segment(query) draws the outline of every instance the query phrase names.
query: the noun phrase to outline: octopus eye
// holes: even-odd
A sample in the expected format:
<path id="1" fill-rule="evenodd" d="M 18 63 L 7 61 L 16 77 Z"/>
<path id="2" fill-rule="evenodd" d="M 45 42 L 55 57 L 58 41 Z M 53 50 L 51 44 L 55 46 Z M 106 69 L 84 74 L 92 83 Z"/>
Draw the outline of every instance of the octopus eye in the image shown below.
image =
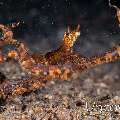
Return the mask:
<path id="1" fill-rule="evenodd" d="M 69 34 L 67 31 L 66 35 L 68 36 Z"/>

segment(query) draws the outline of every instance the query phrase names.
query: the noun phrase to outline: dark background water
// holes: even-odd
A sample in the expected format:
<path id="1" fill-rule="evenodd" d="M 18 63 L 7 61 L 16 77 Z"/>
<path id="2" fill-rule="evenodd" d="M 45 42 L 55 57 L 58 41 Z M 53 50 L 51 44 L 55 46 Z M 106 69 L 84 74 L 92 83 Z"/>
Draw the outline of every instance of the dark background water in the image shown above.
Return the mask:
<path id="1" fill-rule="evenodd" d="M 17 21 L 24 21 L 24 24 L 21 24 L 19 27 L 14 30 L 15 36 L 18 39 L 23 40 L 28 43 L 28 44 L 33 50 L 38 51 L 44 52 L 48 51 L 57 47 L 61 41 L 63 37 L 63 34 L 65 30 L 68 25 L 73 25 L 80 24 L 81 26 L 81 36 L 76 43 L 75 46 L 76 51 L 80 51 L 80 50 L 87 55 L 102 52 L 108 47 L 112 46 L 113 43 L 118 43 L 119 39 L 118 35 L 119 33 L 119 29 L 115 15 L 116 11 L 108 6 L 108 0 L 0 0 L 0 23 L 8 24 L 9 23 Z M 112 0 L 111 2 L 119 7 L 120 5 L 118 1 Z M 89 52 L 92 51 L 94 52 Z"/>

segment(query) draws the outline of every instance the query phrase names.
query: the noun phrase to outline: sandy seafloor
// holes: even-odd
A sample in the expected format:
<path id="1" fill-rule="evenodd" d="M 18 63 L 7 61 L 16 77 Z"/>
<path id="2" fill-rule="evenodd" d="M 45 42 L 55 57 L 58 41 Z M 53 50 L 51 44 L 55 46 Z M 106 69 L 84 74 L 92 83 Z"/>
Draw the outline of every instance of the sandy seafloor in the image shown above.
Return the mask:
<path id="1" fill-rule="evenodd" d="M 96 68 L 86 71 L 82 73 L 76 73 L 72 78 L 67 81 L 63 81 L 57 80 L 47 82 L 46 86 L 35 91 L 27 94 L 21 95 L 14 97 L 10 97 L 6 102 L 2 101 L 0 103 L 0 120 L 119 120 L 120 118 L 120 65 L 119 60 L 113 63 L 97 66 Z M 21 77 L 25 76 L 25 74 L 20 68 L 18 64 L 14 62 L 7 62 L 5 63 L 0 65 L 0 71 L 6 75 L 6 77 L 13 79 L 21 78 Z"/>

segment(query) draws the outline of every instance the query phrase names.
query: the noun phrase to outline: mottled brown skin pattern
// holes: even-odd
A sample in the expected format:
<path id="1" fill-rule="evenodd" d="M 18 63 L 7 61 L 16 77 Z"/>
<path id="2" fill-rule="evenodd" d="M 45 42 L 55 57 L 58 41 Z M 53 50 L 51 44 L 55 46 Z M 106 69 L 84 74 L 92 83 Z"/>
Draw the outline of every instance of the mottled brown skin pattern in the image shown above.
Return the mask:
<path id="1" fill-rule="evenodd" d="M 24 43 L 20 42 L 13 38 L 13 34 L 10 26 L 8 27 L 9 26 L 0 25 L 0 28 L 3 33 L 3 35 L 0 41 L 0 48 L 1 46 L 0 53 L 0 61 L 1 63 L 5 62 L 8 58 L 16 59 L 20 65 L 23 70 L 30 76 L 20 80 L 12 80 L 5 78 L 0 83 L 0 98 L 6 98 L 10 96 L 10 95 L 14 95 L 23 94 L 23 93 L 33 91 L 45 85 L 46 81 L 52 80 L 55 79 L 66 80 L 71 77 L 73 73 L 77 71 L 81 72 L 85 70 L 93 67 L 97 65 L 111 62 L 116 60 L 120 58 L 120 47 L 119 45 L 111 49 L 100 56 L 97 56 L 89 58 L 83 56 L 75 52 L 74 52 L 72 48 L 76 40 L 80 34 L 80 26 L 78 25 L 76 29 L 72 30 L 70 30 L 70 28 L 64 33 L 64 37 L 62 42 L 59 48 L 56 50 L 49 52 L 44 55 L 41 55 L 37 53 L 30 54 L 28 48 Z M 9 44 L 15 46 L 16 50 L 13 50 L 9 51 L 5 56 L 2 51 L 2 47 L 7 44 Z"/>

